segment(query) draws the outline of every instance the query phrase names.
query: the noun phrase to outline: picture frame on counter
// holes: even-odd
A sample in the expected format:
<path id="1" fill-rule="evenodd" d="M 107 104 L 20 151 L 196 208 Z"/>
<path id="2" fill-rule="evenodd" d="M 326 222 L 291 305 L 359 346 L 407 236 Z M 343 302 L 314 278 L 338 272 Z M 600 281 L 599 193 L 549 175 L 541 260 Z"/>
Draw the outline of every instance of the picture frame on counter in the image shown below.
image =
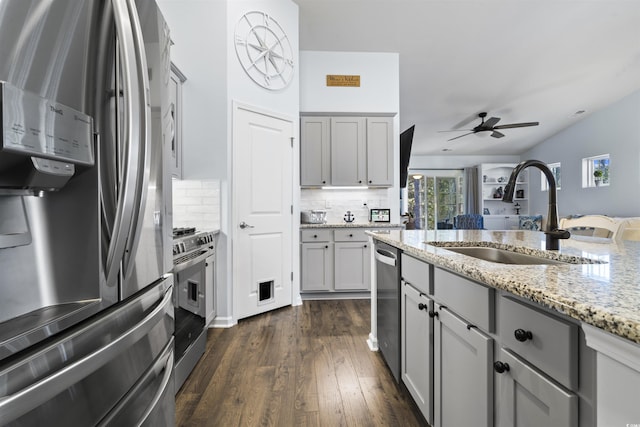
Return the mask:
<path id="1" fill-rule="evenodd" d="M 374 208 L 375 209 L 370 209 L 369 217 L 369 221 L 372 222 L 390 222 L 390 209 L 386 209 Z"/>

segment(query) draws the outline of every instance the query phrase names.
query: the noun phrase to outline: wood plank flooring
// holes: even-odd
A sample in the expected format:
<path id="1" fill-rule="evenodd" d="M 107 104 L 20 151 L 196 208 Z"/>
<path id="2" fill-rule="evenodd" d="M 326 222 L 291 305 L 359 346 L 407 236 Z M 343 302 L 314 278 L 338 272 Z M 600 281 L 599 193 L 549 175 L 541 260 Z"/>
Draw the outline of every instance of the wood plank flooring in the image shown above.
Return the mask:
<path id="1" fill-rule="evenodd" d="M 370 300 L 332 300 L 327 301 L 305 301 L 302 306 L 284 308 L 240 321 L 237 326 L 227 329 L 209 329 L 205 353 L 176 397 L 176 426 L 278 426 L 427 426 L 404 387 L 396 383 L 379 353 L 369 351 L 366 341 L 370 328 Z"/>

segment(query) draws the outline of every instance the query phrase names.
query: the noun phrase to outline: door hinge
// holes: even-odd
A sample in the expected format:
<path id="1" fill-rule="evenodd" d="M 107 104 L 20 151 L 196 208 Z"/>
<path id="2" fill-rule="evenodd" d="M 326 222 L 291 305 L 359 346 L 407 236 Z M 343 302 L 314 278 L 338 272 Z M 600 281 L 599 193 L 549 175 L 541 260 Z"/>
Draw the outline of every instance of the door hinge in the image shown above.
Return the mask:
<path id="1" fill-rule="evenodd" d="M 293 149 L 294 143 L 294 141 L 295 137 L 290 137 L 291 146 Z"/>
<path id="2" fill-rule="evenodd" d="M 291 209 L 290 209 L 292 216 L 293 214 L 293 205 L 290 206 Z"/>
<path id="3" fill-rule="evenodd" d="M 295 273 L 291 272 L 291 279 L 292 283 L 294 279 L 294 274 Z"/>

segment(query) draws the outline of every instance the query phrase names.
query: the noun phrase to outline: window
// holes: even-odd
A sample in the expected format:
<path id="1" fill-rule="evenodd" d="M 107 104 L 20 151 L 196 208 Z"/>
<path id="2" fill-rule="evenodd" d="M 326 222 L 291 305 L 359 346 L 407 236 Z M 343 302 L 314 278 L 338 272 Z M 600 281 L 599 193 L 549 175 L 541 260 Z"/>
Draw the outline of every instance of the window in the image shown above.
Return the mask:
<path id="1" fill-rule="evenodd" d="M 556 163 L 551 163 L 547 165 L 551 171 L 555 179 L 556 183 L 556 189 L 559 190 L 561 189 L 561 163 L 560 162 Z M 541 173 L 541 191 L 548 191 L 549 187 L 548 182 L 544 173 Z"/>
<path id="2" fill-rule="evenodd" d="M 582 172 L 583 176 L 582 181 L 582 187 L 586 188 L 602 186 L 607 186 L 611 183 L 609 178 L 610 170 L 610 163 L 609 154 L 599 155 L 600 156 L 589 157 L 582 160 Z"/>

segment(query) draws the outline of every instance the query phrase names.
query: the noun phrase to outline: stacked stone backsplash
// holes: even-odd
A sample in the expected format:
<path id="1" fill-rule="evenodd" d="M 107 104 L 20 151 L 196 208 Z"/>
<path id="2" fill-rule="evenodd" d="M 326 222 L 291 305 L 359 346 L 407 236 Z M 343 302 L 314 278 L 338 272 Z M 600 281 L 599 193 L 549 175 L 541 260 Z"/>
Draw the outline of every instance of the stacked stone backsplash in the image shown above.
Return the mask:
<path id="1" fill-rule="evenodd" d="M 393 211 L 396 207 L 397 201 L 393 202 L 388 199 L 388 189 L 341 190 L 337 189 L 326 190 L 318 189 L 301 189 L 300 210 L 327 210 L 327 223 L 344 223 L 344 215 L 349 210 L 355 217 L 355 223 L 364 223 L 369 221 L 369 209 L 374 208 L 389 208 Z"/>
<path id="2" fill-rule="evenodd" d="M 173 179 L 173 227 L 195 227 L 200 230 L 209 230 L 220 229 L 220 180 L 177 180 Z"/>

